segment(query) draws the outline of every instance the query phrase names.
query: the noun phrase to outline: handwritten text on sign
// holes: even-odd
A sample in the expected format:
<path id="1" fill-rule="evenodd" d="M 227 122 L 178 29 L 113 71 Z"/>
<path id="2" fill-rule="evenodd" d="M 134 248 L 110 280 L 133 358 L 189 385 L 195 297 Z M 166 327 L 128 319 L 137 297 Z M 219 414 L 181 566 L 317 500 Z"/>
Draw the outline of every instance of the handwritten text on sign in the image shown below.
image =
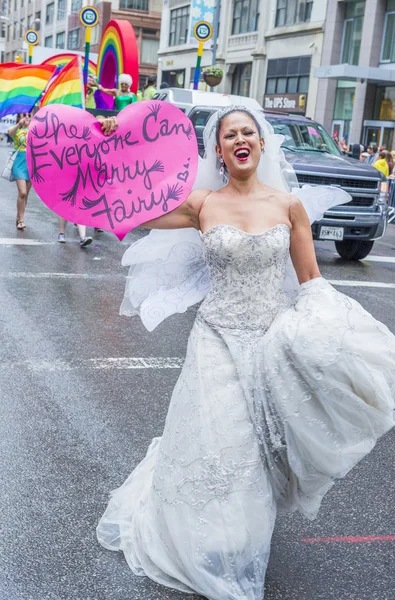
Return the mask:
<path id="1" fill-rule="evenodd" d="M 109 136 L 103 136 L 96 118 L 79 108 L 57 105 L 42 108 L 36 115 L 29 130 L 27 156 L 29 170 L 34 189 L 49 208 L 71 222 L 107 229 L 114 232 L 120 240 L 131 230 L 140 224 L 160 216 L 178 207 L 189 195 L 197 172 L 198 156 L 196 137 L 191 122 L 182 111 L 170 104 L 156 101 L 134 103 L 118 114 L 118 129 Z"/>

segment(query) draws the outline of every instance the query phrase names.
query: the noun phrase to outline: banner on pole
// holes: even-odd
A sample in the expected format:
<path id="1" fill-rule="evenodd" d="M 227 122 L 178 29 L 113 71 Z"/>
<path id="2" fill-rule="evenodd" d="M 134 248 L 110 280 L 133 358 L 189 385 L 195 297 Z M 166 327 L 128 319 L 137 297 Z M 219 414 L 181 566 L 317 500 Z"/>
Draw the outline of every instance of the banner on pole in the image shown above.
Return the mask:
<path id="1" fill-rule="evenodd" d="M 189 43 L 196 47 L 200 44 L 195 37 L 194 33 L 196 25 L 200 22 L 203 21 L 207 22 L 213 25 L 214 19 L 215 0 L 192 0 L 191 5 L 191 23 L 189 35 Z M 212 41 L 208 41 L 205 46 L 206 49 L 210 49 L 212 46 Z"/>

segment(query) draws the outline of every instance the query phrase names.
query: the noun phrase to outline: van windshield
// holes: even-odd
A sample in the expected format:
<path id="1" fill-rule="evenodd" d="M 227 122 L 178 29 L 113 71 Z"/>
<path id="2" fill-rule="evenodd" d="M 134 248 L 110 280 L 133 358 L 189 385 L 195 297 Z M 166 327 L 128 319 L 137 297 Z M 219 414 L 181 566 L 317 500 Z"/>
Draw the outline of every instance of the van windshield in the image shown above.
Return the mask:
<path id="1" fill-rule="evenodd" d="M 273 127 L 276 134 L 280 134 L 286 136 L 281 148 L 295 152 L 302 151 L 307 151 L 333 154 L 338 156 L 342 156 L 340 151 L 330 136 L 322 126 L 314 122 L 295 122 L 287 120 L 273 119 L 269 119 Z"/>

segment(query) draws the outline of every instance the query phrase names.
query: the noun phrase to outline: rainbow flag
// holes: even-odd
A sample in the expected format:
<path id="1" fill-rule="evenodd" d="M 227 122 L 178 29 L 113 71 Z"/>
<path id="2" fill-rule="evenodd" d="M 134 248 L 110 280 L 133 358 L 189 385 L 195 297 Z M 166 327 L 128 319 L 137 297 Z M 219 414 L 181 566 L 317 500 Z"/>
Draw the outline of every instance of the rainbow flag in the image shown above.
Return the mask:
<path id="1" fill-rule="evenodd" d="M 49 84 L 40 102 L 40 107 L 52 104 L 63 104 L 76 107 L 85 108 L 84 91 L 81 57 L 78 55 L 61 69 Z"/>
<path id="2" fill-rule="evenodd" d="M 39 100 L 48 83 L 51 78 L 56 66 L 50 65 L 23 65 L 16 63 L 5 63 L 0 65 L 0 118 L 9 114 L 22 113 L 30 113 L 34 106 Z"/>

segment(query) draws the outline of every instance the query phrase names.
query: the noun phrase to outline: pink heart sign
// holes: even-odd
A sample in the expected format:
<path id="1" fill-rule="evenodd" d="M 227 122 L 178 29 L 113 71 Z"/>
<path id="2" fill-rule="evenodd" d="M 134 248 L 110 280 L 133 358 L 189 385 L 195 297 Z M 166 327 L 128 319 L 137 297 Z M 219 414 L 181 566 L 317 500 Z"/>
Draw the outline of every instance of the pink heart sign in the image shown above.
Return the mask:
<path id="1" fill-rule="evenodd" d="M 104 136 L 97 120 L 84 110 L 63 105 L 47 106 L 38 111 L 29 128 L 27 151 L 28 168 L 34 189 L 47 206 L 56 213 L 71 222 L 110 230 L 121 240 L 128 232 L 141 224 L 175 209 L 185 201 L 191 191 L 196 175 L 198 163 L 197 141 L 191 121 L 183 112 L 173 105 L 159 101 L 144 101 L 129 105 L 118 114 L 118 129 L 109 136 Z"/>

